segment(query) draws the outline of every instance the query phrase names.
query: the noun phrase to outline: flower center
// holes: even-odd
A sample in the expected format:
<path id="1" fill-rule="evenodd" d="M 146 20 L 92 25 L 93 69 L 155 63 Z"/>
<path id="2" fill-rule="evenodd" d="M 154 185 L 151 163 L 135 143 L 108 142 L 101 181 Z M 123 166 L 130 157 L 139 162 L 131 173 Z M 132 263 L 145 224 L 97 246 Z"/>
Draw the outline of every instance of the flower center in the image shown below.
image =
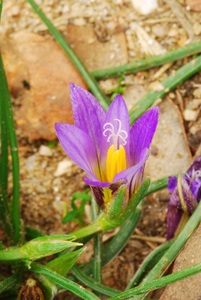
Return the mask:
<path id="1" fill-rule="evenodd" d="M 107 180 L 108 182 L 112 182 L 116 174 L 126 169 L 127 168 L 126 163 L 126 155 L 124 147 L 121 144 L 118 150 L 115 150 L 115 146 L 113 145 L 112 144 L 108 150 L 106 162 L 106 174 Z"/>
<path id="2" fill-rule="evenodd" d="M 104 124 L 103 129 L 103 135 L 107 137 L 107 142 L 111 142 L 111 138 L 112 139 L 112 143 L 115 145 L 116 149 L 118 149 L 120 144 L 125 145 L 127 144 L 127 139 L 128 135 L 126 131 L 122 129 L 122 125 L 121 120 L 117 119 L 115 119 L 113 120 L 117 122 L 117 127 L 112 123 L 108 122 Z"/>

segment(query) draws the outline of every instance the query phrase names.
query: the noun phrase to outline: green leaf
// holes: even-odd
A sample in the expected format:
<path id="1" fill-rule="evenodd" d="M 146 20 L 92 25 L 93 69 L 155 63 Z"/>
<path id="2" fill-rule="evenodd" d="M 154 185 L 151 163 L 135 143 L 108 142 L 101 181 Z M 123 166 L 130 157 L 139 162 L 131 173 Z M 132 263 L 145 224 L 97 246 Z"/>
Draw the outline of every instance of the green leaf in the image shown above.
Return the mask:
<path id="1" fill-rule="evenodd" d="M 60 275 L 51 269 L 37 263 L 32 263 L 31 266 L 31 271 L 41 274 L 45 276 L 51 280 L 53 282 L 66 290 L 70 291 L 81 298 L 85 300 L 100 300 L 96 295 L 86 289 L 74 282 Z"/>
<path id="2" fill-rule="evenodd" d="M 0 294 L 9 289 L 13 287 L 13 286 L 17 281 L 17 276 L 15 275 L 12 276 L 7 278 L 0 282 Z"/>
<path id="3" fill-rule="evenodd" d="M 85 250 L 87 248 L 82 248 L 75 251 L 62 255 L 51 261 L 46 264 L 47 267 L 55 271 L 59 274 L 63 276 L 65 276 L 68 272 L 73 266 L 79 257 Z"/>
<path id="4" fill-rule="evenodd" d="M 35 260 L 54 254 L 69 248 L 82 245 L 83 244 L 73 242 L 71 241 L 75 238 L 71 235 L 56 235 L 54 236 L 50 236 L 40 237 L 32 240 L 23 245 L 22 247 L 18 248 L 9 248 L 0 252 L 0 260 L 2 261 L 25 260 Z"/>

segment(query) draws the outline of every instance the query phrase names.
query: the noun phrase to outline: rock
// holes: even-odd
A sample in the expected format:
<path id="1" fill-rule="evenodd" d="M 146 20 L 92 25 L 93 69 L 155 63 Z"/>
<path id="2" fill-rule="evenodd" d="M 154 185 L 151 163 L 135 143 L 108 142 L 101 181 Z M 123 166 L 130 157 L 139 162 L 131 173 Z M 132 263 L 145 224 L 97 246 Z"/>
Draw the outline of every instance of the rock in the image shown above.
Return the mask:
<path id="1" fill-rule="evenodd" d="M 73 24 L 69 24 L 67 28 L 67 32 L 65 37 L 71 45 L 76 53 L 90 71 L 98 69 L 102 69 L 121 65 L 126 64 L 128 60 L 127 48 L 126 39 L 124 32 L 117 33 L 110 37 L 107 41 L 103 42 L 100 41 L 100 37 L 98 38 L 93 29 L 88 26 L 77 26 Z"/>
<path id="2" fill-rule="evenodd" d="M 137 0 L 131 0 L 131 1 L 133 5 L 133 6 L 137 12 L 144 15 L 148 15 L 149 14 L 156 9 L 157 9 L 158 5 L 157 0 L 143 0 L 145 1 Z"/>
<path id="3" fill-rule="evenodd" d="M 186 135 L 184 130 L 180 113 L 178 109 L 171 101 L 167 100 L 163 100 L 159 105 L 160 112 L 159 117 L 159 123 L 153 140 L 151 149 L 153 149 L 148 159 L 146 166 L 146 175 L 150 176 L 151 180 L 156 180 L 161 178 L 167 176 L 183 172 L 187 170 L 191 162 L 191 156 L 187 141 Z"/>
<path id="4" fill-rule="evenodd" d="M 42 156 L 52 156 L 53 152 L 52 154 L 52 149 L 51 149 L 48 147 L 44 145 L 41 145 L 39 149 L 39 154 Z"/>
<path id="5" fill-rule="evenodd" d="M 199 300 L 201 296 L 201 292 L 200 288 L 201 284 L 201 273 L 194 275 L 180 281 L 174 283 L 168 286 L 160 299 L 163 300 L 170 300 L 168 299 L 175 300 Z M 201 255 L 200 257 L 201 249 L 201 224 L 196 232 L 192 236 L 187 243 L 183 251 L 179 255 L 176 260 L 174 264 L 173 273 L 184 269 L 191 266 L 191 265 L 201 263 Z"/>
<path id="6" fill-rule="evenodd" d="M 72 161 L 65 159 L 63 160 L 62 161 L 58 163 L 57 168 L 54 174 L 55 177 L 58 177 L 63 175 L 67 173 L 69 173 L 69 170 L 70 172 L 73 164 L 73 162 Z"/>
<path id="7" fill-rule="evenodd" d="M 21 135 L 27 137 L 31 140 L 41 139 L 50 140 L 55 140 L 54 125 L 55 122 L 63 122 L 72 123 L 73 121 L 71 109 L 71 105 L 69 99 L 69 90 L 68 88 L 69 82 L 73 82 L 86 88 L 86 85 L 80 75 L 67 56 L 56 43 L 50 38 L 31 33 L 20 32 L 13 35 L 9 41 L 5 40 L 2 46 L 3 57 L 10 90 L 14 98 L 19 97 L 15 100 L 20 107 L 14 111 L 17 125 L 21 130 Z"/>
<path id="8" fill-rule="evenodd" d="M 201 10 L 201 0 L 188 0 L 186 3 L 188 10 L 194 11 L 196 12 L 200 12 Z"/>
<path id="9" fill-rule="evenodd" d="M 188 121 L 195 121 L 197 118 L 199 114 L 199 110 L 197 110 L 185 109 L 183 113 L 184 117 L 185 120 Z"/>

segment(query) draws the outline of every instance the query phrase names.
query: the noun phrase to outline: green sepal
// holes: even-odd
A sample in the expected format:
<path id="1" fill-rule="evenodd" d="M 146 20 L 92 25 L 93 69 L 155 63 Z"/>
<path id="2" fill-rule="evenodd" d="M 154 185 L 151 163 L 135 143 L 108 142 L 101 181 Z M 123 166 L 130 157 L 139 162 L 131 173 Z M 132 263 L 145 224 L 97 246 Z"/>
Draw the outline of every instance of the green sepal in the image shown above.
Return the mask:
<path id="1" fill-rule="evenodd" d="M 124 212 L 123 203 L 125 199 L 126 191 L 127 193 L 126 184 L 123 185 L 122 184 L 117 193 L 112 199 L 106 206 L 106 208 L 104 212 L 107 216 L 108 218 L 112 220 L 118 218 L 122 217 L 122 216 Z"/>
<path id="2" fill-rule="evenodd" d="M 75 239 L 75 237 L 71 235 L 56 235 L 52 236 L 49 236 L 39 237 L 28 242 L 21 247 L 19 248 L 9 248 L 0 252 L 0 261 L 7 261 L 20 260 L 31 261 L 39 259 L 59 252 L 69 248 L 82 245 L 83 244 L 77 243 L 71 241 Z"/>
<path id="3" fill-rule="evenodd" d="M 142 184 L 140 188 L 138 190 L 131 198 L 125 210 L 124 211 L 122 206 L 119 206 L 125 195 L 125 193 L 124 188 L 119 190 L 117 197 L 118 199 L 117 205 L 115 204 L 114 203 L 112 207 L 111 205 L 111 213 L 110 211 L 106 213 L 102 213 L 97 221 L 96 221 L 101 230 L 108 230 L 113 229 L 119 226 L 123 221 L 127 219 L 132 212 L 136 210 L 137 206 L 146 193 L 149 187 L 150 183 L 150 179 L 148 177 Z"/>

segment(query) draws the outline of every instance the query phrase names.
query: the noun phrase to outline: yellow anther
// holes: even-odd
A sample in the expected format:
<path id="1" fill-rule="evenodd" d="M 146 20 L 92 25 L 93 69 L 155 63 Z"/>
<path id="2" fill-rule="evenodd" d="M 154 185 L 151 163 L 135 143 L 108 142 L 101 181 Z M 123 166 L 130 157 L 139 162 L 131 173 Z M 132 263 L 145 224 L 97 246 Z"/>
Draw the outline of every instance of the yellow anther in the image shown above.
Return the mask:
<path id="1" fill-rule="evenodd" d="M 114 145 L 111 145 L 109 149 L 107 154 L 106 167 L 106 171 L 107 181 L 112 182 L 116 174 L 126 169 L 126 155 L 124 147 L 121 145 L 120 144 L 120 148 L 117 150 L 116 151 Z"/>

